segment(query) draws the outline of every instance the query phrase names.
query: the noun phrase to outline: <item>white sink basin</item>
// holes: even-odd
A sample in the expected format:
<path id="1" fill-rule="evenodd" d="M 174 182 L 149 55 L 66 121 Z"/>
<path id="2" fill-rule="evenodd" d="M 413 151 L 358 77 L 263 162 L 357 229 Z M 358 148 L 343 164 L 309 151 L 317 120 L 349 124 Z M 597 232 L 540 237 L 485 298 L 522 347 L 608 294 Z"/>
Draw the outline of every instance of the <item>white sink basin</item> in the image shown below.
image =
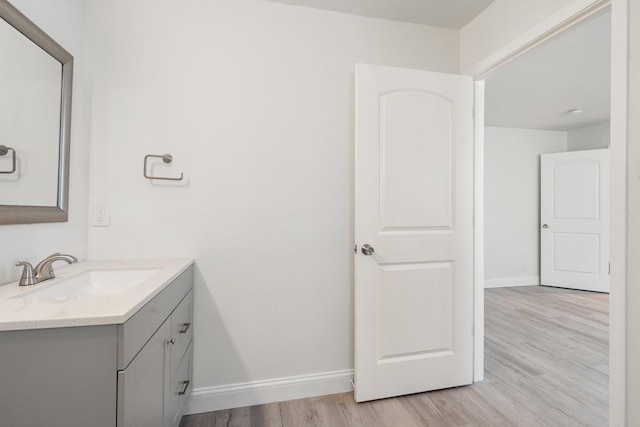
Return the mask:
<path id="1" fill-rule="evenodd" d="M 76 276 L 62 279 L 53 279 L 49 282 L 42 282 L 42 286 L 26 290 L 9 298 L 13 299 L 28 297 L 45 299 L 54 302 L 63 302 L 73 300 L 79 297 L 92 297 L 117 296 L 125 294 L 155 274 L 160 269 L 130 269 L 126 270 L 90 270 Z"/>

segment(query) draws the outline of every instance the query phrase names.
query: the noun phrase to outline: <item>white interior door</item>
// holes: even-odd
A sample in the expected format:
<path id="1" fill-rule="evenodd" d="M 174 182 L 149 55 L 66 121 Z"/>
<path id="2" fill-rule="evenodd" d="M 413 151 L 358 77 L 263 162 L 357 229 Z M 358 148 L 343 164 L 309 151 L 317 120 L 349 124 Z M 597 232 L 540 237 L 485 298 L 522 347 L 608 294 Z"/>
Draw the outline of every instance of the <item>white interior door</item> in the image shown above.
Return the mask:
<path id="1" fill-rule="evenodd" d="M 469 384 L 473 379 L 473 84 L 471 77 L 359 64 L 356 68 L 356 167 L 355 240 L 356 244 L 355 399 L 362 401 Z"/>
<path id="2" fill-rule="evenodd" d="M 545 285 L 595 291 L 609 292 L 609 187 L 610 177 L 608 149 L 602 149 L 541 155 L 541 284 Z"/>

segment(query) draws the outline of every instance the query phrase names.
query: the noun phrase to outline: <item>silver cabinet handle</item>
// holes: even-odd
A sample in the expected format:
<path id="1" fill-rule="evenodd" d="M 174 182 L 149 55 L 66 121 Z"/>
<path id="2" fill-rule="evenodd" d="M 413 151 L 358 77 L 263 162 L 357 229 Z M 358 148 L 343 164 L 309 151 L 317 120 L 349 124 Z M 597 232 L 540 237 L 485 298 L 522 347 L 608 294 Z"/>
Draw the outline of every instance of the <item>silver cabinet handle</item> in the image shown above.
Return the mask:
<path id="1" fill-rule="evenodd" d="M 6 145 L 0 145 L 0 156 L 4 156 L 8 154 L 10 150 L 12 154 L 12 167 L 10 170 L 6 170 L 0 171 L 0 174 L 13 174 L 16 170 L 16 153 L 14 148 L 5 146 Z"/>
<path id="2" fill-rule="evenodd" d="M 185 395 L 190 383 L 190 380 L 188 380 L 183 382 L 183 386 L 182 390 L 178 392 L 178 395 Z"/>
<path id="3" fill-rule="evenodd" d="M 182 327 L 179 332 L 181 334 L 183 334 L 187 332 L 191 325 L 191 323 L 184 323 Z"/>
<path id="4" fill-rule="evenodd" d="M 548 229 L 546 228 L 549 228 L 548 224 L 544 224 L 543 223 L 542 228 Z"/>
<path id="5" fill-rule="evenodd" d="M 167 344 L 175 345 L 175 338 L 171 338 L 171 339 L 167 341 Z"/>
<path id="6" fill-rule="evenodd" d="M 373 247 L 368 244 L 364 244 L 361 250 L 363 254 L 368 256 L 373 255 L 375 251 Z"/>

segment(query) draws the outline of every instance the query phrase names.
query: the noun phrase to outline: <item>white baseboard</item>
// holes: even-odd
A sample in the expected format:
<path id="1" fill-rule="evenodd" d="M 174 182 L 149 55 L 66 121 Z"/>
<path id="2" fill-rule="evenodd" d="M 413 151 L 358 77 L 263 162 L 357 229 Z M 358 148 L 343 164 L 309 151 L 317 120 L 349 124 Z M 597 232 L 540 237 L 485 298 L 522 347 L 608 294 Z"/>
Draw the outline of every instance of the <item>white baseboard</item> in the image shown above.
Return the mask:
<path id="1" fill-rule="evenodd" d="M 193 414 L 248 406 L 339 393 L 348 392 L 353 390 L 352 382 L 354 374 L 353 370 L 344 370 L 317 374 L 243 383 L 221 386 L 199 388 L 192 391 L 186 409 L 186 414 Z"/>
<path id="2" fill-rule="evenodd" d="M 525 286 L 540 285 L 540 276 L 529 276 L 527 277 L 511 277 L 507 278 L 491 279 L 485 280 L 485 289 L 490 288 L 512 287 L 521 286 Z"/>

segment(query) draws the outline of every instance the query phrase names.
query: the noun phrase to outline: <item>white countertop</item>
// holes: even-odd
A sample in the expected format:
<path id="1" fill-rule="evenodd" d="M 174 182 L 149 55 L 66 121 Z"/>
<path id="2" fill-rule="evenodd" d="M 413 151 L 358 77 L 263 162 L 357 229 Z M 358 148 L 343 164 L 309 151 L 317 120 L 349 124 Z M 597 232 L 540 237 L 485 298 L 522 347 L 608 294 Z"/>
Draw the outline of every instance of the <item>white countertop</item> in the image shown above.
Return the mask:
<path id="1" fill-rule="evenodd" d="M 32 286 L 19 286 L 17 281 L 0 286 L 0 331 L 116 324 L 122 324 L 154 297 L 193 263 L 193 259 L 156 259 L 152 260 L 94 261 L 81 262 L 67 266 L 60 266 L 57 262 L 54 267 L 56 278 Z M 124 294 L 112 295 L 108 293 L 101 295 L 75 295 L 71 298 L 55 298 L 39 296 L 37 290 L 44 290 L 90 271 L 112 271 L 132 270 L 158 270 L 149 277 L 129 289 Z"/>

